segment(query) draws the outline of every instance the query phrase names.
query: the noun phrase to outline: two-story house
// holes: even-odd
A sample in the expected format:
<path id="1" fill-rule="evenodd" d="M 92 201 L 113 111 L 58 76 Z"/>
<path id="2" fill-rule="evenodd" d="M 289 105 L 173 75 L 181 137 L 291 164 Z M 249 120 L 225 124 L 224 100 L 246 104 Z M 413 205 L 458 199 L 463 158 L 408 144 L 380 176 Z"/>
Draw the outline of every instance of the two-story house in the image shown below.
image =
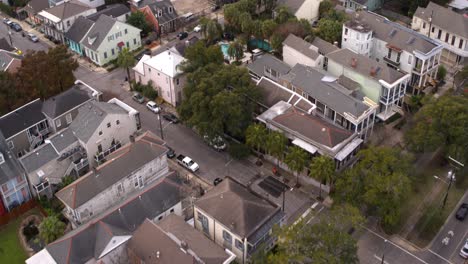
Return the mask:
<path id="1" fill-rule="evenodd" d="M 96 12 L 96 9 L 88 6 L 76 0 L 72 0 L 63 3 L 41 11 L 38 15 L 43 22 L 43 26 L 44 32 L 47 36 L 52 36 L 56 40 L 60 41 L 61 43 L 65 43 L 64 33 L 68 31 L 78 17 L 83 16 L 87 16 Z"/>
<path id="2" fill-rule="evenodd" d="M 209 238 L 216 243 L 234 253 L 240 263 L 246 263 L 249 259 L 257 250 L 262 249 L 267 250 L 274 246 L 277 238 L 271 234 L 273 226 L 283 226 L 284 213 L 278 206 L 250 191 L 229 177 L 214 188 L 209 191 L 194 203 L 194 210 L 195 228 L 202 232 Z"/>
<path id="3" fill-rule="evenodd" d="M 305 19 L 311 23 L 318 21 L 319 17 L 319 9 L 320 3 L 324 0 L 279 0 L 277 4 L 279 6 L 285 6 L 290 12 L 292 14 L 299 19 Z"/>
<path id="4" fill-rule="evenodd" d="M 355 53 L 348 49 L 342 49 L 328 54 L 328 72 L 335 76 L 343 76 L 348 78 L 359 84 L 359 90 L 368 98 L 379 105 L 377 112 L 377 117 L 384 121 L 397 112 L 402 112 L 401 108 L 406 91 L 407 85 L 411 77 L 409 73 L 398 71 L 390 67 L 383 63 Z"/>
<path id="5" fill-rule="evenodd" d="M 141 39 L 140 34 L 141 30 L 137 28 L 106 15 L 101 14 L 97 20 L 92 25 L 80 42 L 84 50 L 83 54 L 96 64 L 100 66 L 104 65 L 117 58 L 120 52 L 124 47 L 131 51 L 138 49 L 141 45 Z"/>
<path id="6" fill-rule="evenodd" d="M 408 84 L 408 92 L 415 94 L 425 89 L 426 87 L 434 85 L 433 81 L 436 77 L 443 46 L 431 39 L 413 30 L 391 21 L 384 17 L 374 13 L 366 11 L 359 11 L 352 14 L 350 20 L 343 25 L 342 38 L 341 46 L 345 49 L 349 49 L 357 53 L 385 63 L 389 66 L 412 75 Z"/>
<path id="7" fill-rule="evenodd" d="M 143 13 L 148 23 L 152 26 L 154 31 L 156 31 L 159 36 L 165 34 L 169 33 L 174 32 L 181 26 L 184 21 L 180 19 L 171 1 L 169 0 L 131 0 L 130 3 L 130 8 L 133 13 L 139 11 Z"/>
<path id="8" fill-rule="evenodd" d="M 441 62 L 450 67 L 465 63 L 465 58 L 468 57 L 468 20 L 464 14 L 456 12 L 445 7 L 444 7 L 431 2 L 425 7 L 418 7 L 413 17 L 411 28 L 431 38 L 444 47 L 441 57 Z"/>
<path id="9" fill-rule="evenodd" d="M 80 144 L 86 151 L 89 161 L 92 166 L 98 165 L 102 163 L 107 159 L 106 157 L 117 149 L 129 142 L 129 136 L 135 134 L 141 127 L 139 116 L 139 112 L 119 100 L 114 98 L 107 102 L 103 102 L 89 101 L 78 109 L 78 114 L 73 122 L 69 126 L 78 140 Z"/>
<path id="10" fill-rule="evenodd" d="M 183 216 L 181 203 L 183 198 L 182 185 L 181 181 L 174 173 L 159 181 L 155 181 L 146 189 L 130 197 L 123 203 L 111 208 L 91 222 L 80 226 L 53 242 L 49 244 L 43 249 L 25 261 L 28 264 L 33 264 L 54 263 L 58 264 L 81 263 L 130 263 L 127 253 L 127 248 L 130 240 L 140 225 L 148 220 L 157 223 L 169 216 L 174 215 Z M 152 240 L 149 244 L 153 244 Z"/>
<path id="11" fill-rule="evenodd" d="M 185 59 L 177 53 L 170 50 L 167 50 L 153 57 L 146 55 L 145 54 L 133 69 L 135 74 L 135 79 L 142 84 L 146 84 L 150 83 L 153 87 L 164 100 L 174 106 L 179 105 L 183 99 L 182 92 L 186 79 L 186 77 L 180 69 L 179 66 Z"/>
<path id="12" fill-rule="evenodd" d="M 256 81 L 260 80 L 261 77 L 266 77 L 275 81 L 279 80 L 279 77 L 289 72 L 291 67 L 271 54 L 266 53 L 259 56 L 256 56 L 252 63 L 249 63 L 247 66 L 250 75 L 253 80 Z"/>
<path id="13" fill-rule="evenodd" d="M 30 0 L 24 7 L 19 9 L 18 12 L 22 12 L 26 13 L 27 17 L 27 18 L 31 23 L 36 25 L 41 23 L 41 19 L 38 15 L 40 12 L 50 7 L 50 5 L 49 0 Z"/>
<path id="14" fill-rule="evenodd" d="M 41 145 L 50 133 L 49 125 L 46 117 L 42 112 L 42 103 L 40 99 L 37 99 L 20 107 L 11 112 L 0 117 L 0 130 L 3 134 L 6 140 L 8 147 L 15 156 L 20 157 L 26 153 Z"/>
<path id="15" fill-rule="evenodd" d="M 319 54 L 317 47 L 306 41 L 290 33 L 283 43 L 283 61 L 292 67 L 298 63 L 307 66 L 321 68 L 323 64 L 323 55 Z"/>
<path id="16" fill-rule="evenodd" d="M 88 16 L 86 17 L 89 19 L 95 22 L 99 19 L 100 15 L 106 15 L 110 17 L 114 18 L 121 22 L 125 23 L 130 15 L 131 13 L 130 9 L 125 5 L 123 4 L 109 4 L 111 5 L 106 5 L 104 8 L 100 9 L 95 13 Z"/>
<path id="17" fill-rule="evenodd" d="M 75 226 L 87 222 L 111 207 L 125 200 L 131 195 L 150 185 L 154 181 L 162 177 L 168 173 L 168 166 L 166 158 L 167 149 L 164 142 L 147 132 L 108 156 L 108 161 L 94 169 L 87 174 L 63 189 L 56 193 L 56 197 L 66 206 L 66 215 Z"/>
<path id="18" fill-rule="evenodd" d="M 343 6 L 347 9 L 354 10 L 366 10 L 373 11 L 382 7 L 384 0 L 339 0 L 341 1 Z"/>
<path id="19" fill-rule="evenodd" d="M 16 154 L 11 151 L 6 142 L 1 132 L 0 133 L 0 217 L 15 207 L 20 205 L 29 200 L 30 200 L 31 196 L 25 174 L 16 158 Z"/>

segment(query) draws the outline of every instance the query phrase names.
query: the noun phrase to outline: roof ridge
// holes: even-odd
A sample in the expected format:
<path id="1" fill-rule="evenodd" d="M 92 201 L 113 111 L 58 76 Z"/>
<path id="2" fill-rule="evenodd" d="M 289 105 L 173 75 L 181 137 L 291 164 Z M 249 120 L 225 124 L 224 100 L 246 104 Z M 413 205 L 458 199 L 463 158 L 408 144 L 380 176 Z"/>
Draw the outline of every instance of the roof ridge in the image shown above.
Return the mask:
<path id="1" fill-rule="evenodd" d="M 115 236 L 114 235 L 110 229 L 107 225 L 106 223 L 105 223 L 101 220 L 100 219 L 98 223 L 102 225 L 106 232 L 108 232 L 111 236 Z"/>

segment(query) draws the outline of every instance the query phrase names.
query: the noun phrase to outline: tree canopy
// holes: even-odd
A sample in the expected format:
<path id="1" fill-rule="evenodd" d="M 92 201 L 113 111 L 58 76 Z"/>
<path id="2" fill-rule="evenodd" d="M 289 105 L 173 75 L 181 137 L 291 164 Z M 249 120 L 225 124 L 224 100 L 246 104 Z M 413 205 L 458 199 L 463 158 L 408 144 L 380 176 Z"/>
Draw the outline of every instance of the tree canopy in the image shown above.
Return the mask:
<path id="1" fill-rule="evenodd" d="M 151 26 L 147 21 L 144 13 L 140 11 L 136 11 L 138 12 L 132 12 L 128 18 L 127 21 L 127 23 L 141 30 L 143 34 L 147 34 L 152 31 L 152 27 Z"/>
<path id="2" fill-rule="evenodd" d="M 117 59 L 117 63 L 118 67 L 125 69 L 127 73 L 127 80 L 131 86 L 130 76 L 130 72 L 129 68 L 134 66 L 136 61 L 133 55 L 129 50 L 128 48 L 123 48 L 120 52 Z"/>
<path id="3" fill-rule="evenodd" d="M 185 52 L 185 56 L 186 60 L 179 65 L 180 69 L 186 73 L 192 73 L 201 68 L 210 64 L 219 65 L 223 64 L 224 60 L 224 57 L 221 50 L 219 46 L 215 45 L 207 47 L 203 42 L 200 41 L 195 44 L 187 48 Z"/>
<path id="4" fill-rule="evenodd" d="M 369 149 L 361 150 L 358 154 L 359 162 L 353 167 L 344 172 L 336 181 L 336 196 L 337 200 L 347 202 L 356 206 L 360 206 L 367 210 L 368 213 L 374 214 L 381 218 L 384 227 L 391 228 L 400 220 L 400 206 L 409 192 L 411 187 L 411 182 L 407 174 L 410 168 L 410 164 L 412 157 L 401 152 L 397 149 L 386 147 L 370 147 Z"/>
<path id="5" fill-rule="evenodd" d="M 43 220 L 39 226 L 39 235 L 41 239 L 43 239 L 46 244 L 53 242 L 53 241 L 62 236 L 66 227 L 65 223 L 59 220 L 59 219 L 55 214 L 44 219 Z"/>

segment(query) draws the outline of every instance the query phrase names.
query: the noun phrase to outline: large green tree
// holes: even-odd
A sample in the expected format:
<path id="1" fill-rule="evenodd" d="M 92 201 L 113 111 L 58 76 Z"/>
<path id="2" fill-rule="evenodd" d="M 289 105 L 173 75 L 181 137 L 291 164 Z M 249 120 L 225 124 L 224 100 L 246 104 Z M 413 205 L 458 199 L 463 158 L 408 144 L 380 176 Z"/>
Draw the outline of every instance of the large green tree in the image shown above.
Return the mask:
<path id="1" fill-rule="evenodd" d="M 318 35 L 323 39 L 328 42 L 332 43 L 335 41 L 340 41 L 342 32 L 342 22 L 334 20 L 328 19 L 321 19 L 318 23 Z"/>
<path id="2" fill-rule="evenodd" d="M 62 236 L 66 227 L 65 223 L 59 220 L 59 218 L 55 215 L 53 215 L 46 218 L 44 218 L 39 226 L 39 235 L 41 239 L 43 239 L 46 244 L 48 244 L 54 241 L 58 238 Z"/>
<path id="3" fill-rule="evenodd" d="M 264 149 L 267 139 L 267 130 L 265 126 L 261 124 L 251 124 L 246 130 L 245 134 L 246 144 L 251 147 L 256 149 L 259 152 L 263 146 Z"/>
<path id="4" fill-rule="evenodd" d="M 180 69 L 186 73 L 192 73 L 208 65 L 213 64 L 218 66 L 222 65 L 224 61 L 224 57 L 220 48 L 218 45 L 206 46 L 201 40 L 195 44 L 187 48 L 185 52 L 185 56 L 184 56 L 186 60 L 179 65 Z"/>
<path id="5" fill-rule="evenodd" d="M 130 86 L 130 89 L 132 89 L 130 75 L 130 67 L 132 67 L 134 66 L 136 62 L 134 57 L 132 53 L 130 52 L 128 48 L 123 48 L 120 52 L 117 59 L 117 63 L 118 67 L 126 70 L 127 76 L 127 80 Z"/>
<path id="6" fill-rule="evenodd" d="M 267 135 L 266 139 L 266 143 L 265 146 L 268 153 L 277 159 L 277 167 L 279 164 L 279 162 L 283 160 L 285 151 L 287 146 L 288 140 L 284 133 L 277 131 L 272 131 Z"/>
<path id="7" fill-rule="evenodd" d="M 310 166 L 310 177 L 317 179 L 320 183 L 320 190 L 319 197 L 322 198 L 322 182 L 328 182 L 331 188 L 333 184 L 335 177 L 334 178 L 335 172 L 335 163 L 330 157 L 322 155 L 312 159 Z"/>
<path id="8" fill-rule="evenodd" d="M 408 174 L 412 157 L 403 153 L 396 148 L 382 147 L 372 147 L 362 150 L 358 154 L 359 162 L 352 168 L 344 172 L 344 174 L 337 178 L 335 186 L 337 199 L 366 209 L 369 214 L 373 214 L 379 217 L 386 228 L 391 229 L 400 219 L 400 208 L 411 188 L 411 183 Z"/>
<path id="9" fill-rule="evenodd" d="M 410 149 L 417 152 L 433 151 L 440 147 L 444 149 L 447 154 L 461 161 L 468 161 L 468 97 L 464 96 L 446 95 L 437 99 L 431 98 L 415 115 L 413 125 L 405 135 L 405 141 Z"/>
<path id="10" fill-rule="evenodd" d="M 15 107 L 24 103 L 23 95 L 18 93 L 22 92 L 18 90 L 17 91 L 15 83 L 14 76 L 8 72 L 4 71 L 0 71 L 0 115 L 3 115 L 4 113 L 12 111 Z"/>
<path id="11" fill-rule="evenodd" d="M 241 41 L 236 40 L 229 45 L 227 52 L 229 56 L 237 61 L 238 61 L 241 59 L 242 59 L 244 53 L 243 52 L 243 47 L 242 43 L 239 42 Z"/>
<path id="12" fill-rule="evenodd" d="M 141 32 L 146 35 L 147 34 L 152 31 L 152 27 L 151 26 L 147 21 L 144 13 L 140 11 L 135 11 L 137 12 L 132 12 L 130 16 L 128 17 L 127 22 L 129 24 L 143 31 Z"/>
<path id="13" fill-rule="evenodd" d="M 301 148 L 297 146 L 293 146 L 289 148 L 285 158 L 285 162 L 289 169 L 293 171 L 296 175 L 296 185 L 299 185 L 299 174 L 306 168 L 308 160 L 308 155 L 306 151 L 305 151 Z"/>

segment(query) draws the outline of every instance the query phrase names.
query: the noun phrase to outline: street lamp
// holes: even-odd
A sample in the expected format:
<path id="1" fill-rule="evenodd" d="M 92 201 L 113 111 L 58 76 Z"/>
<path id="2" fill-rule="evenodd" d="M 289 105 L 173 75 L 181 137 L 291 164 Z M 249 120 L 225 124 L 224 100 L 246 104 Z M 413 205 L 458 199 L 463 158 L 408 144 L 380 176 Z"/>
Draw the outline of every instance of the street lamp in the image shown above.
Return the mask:
<path id="1" fill-rule="evenodd" d="M 435 175 L 434 174 L 434 178 L 435 178 L 443 182 L 448 185 L 448 187 L 443 200 L 442 209 L 444 209 L 448 196 L 449 191 L 451 187 L 453 181 L 454 183 L 455 179 L 455 174 L 451 169 L 448 173 L 448 177 L 449 181 L 448 182 L 445 180 Z"/>
<path id="2" fill-rule="evenodd" d="M 386 263 L 384 261 L 385 255 L 385 251 L 388 240 L 386 239 L 385 238 L 384 248 L 382 253 L 381 264 L 382 264 Z"/>

